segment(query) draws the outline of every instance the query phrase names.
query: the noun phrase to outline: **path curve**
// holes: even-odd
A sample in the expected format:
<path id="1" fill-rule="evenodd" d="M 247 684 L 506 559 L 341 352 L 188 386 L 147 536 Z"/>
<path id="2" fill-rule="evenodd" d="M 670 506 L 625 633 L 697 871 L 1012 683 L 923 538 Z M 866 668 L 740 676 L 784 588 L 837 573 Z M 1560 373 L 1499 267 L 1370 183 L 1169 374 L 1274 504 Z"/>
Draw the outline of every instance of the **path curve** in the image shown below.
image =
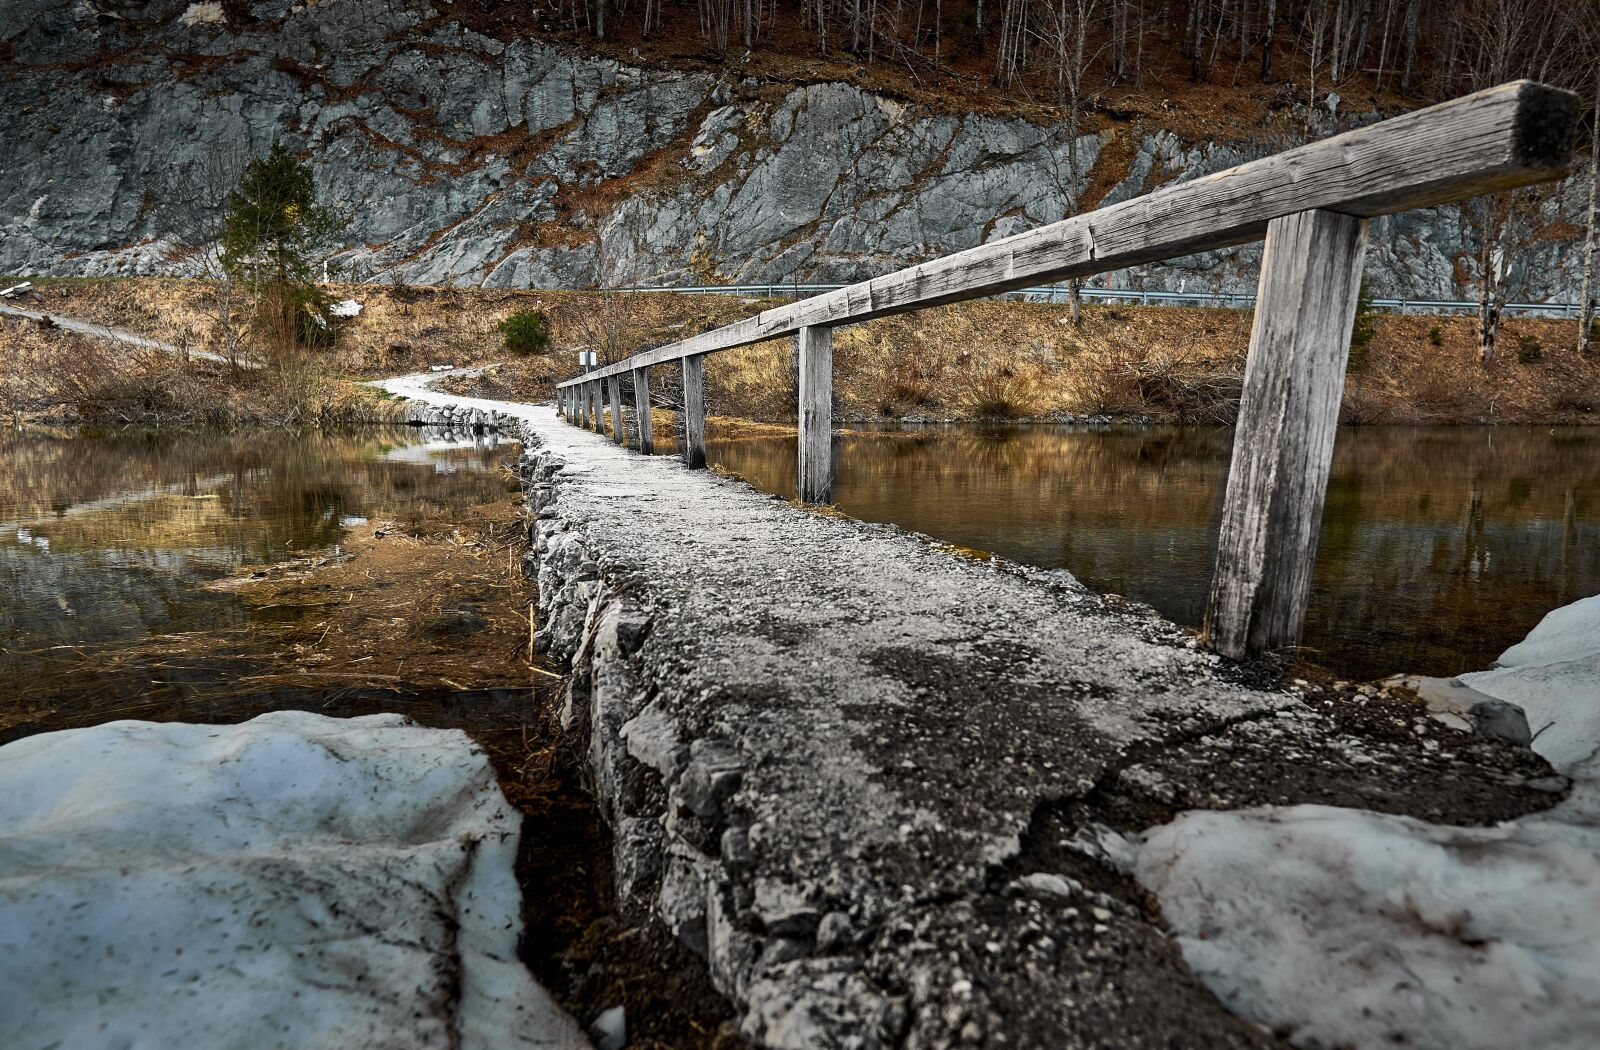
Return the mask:
<path id="1" fill-rule="evenodd" d="M 160 350 L 172 354 L 228 365 L 230 360 L 223 355 L 193 349 L 187 350 L 179 346 L 123 330 L 53 314 L 0 304 L 0 314 L 39 321 L 47 321 L 65 330 L 143 348 Z M 236 364 L 240 367 L 255 369 L 262 367 L 260 363 L 242 356 Z"/>

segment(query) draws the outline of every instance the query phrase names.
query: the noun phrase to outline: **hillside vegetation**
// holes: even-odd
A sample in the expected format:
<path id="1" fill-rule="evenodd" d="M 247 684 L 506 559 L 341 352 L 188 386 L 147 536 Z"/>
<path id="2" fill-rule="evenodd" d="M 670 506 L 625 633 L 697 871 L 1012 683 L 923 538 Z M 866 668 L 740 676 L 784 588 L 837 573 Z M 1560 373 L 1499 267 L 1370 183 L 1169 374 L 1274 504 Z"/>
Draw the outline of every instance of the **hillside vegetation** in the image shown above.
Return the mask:
<path id="1" fill-rule="evenodd" d="M 835 342 L 837 416 L 844 421 L 1111 418 L 1210 424 L 1230 423 L 1236 410 L 1252 319 L 1249 310 L 1089 305 L 1075 327 L 1065 306 L 988 299 L 891 317 L 839 330 Z M 340 285 L 329 294 L 363 303 L 359 316 L 340 322 L 337 340 L 317 358 L 317 398 L 352 388 L 338 377 L 366 378 L 425 370 L 436 364 L 499 366 L 457 389 L 486 396 L 548 401 L 555 382 L 575 372 L 578 346 L 600 346 L 603 361 L 744 317 L 766 303 L 731 296 L 489 290 Z M 1356 356 L 1346 383 L 1341 420 L 1367 424 L 1590 423 L 1600 420 L 1600 362 L 1576 355 L 1576 322 L 1514 317 L 1503 322 L 1507 351 L 1485 366 L 1477 361 L 1476 319 L 1372 315 L 1372 339 Z M 215 288 L 206 282 L 177 280 L 51 281 L 33 307 L 132 330 L 198 350 L 215 345 Z M 782 423 L 794 418 L 792 352 L 786 339 L 709 357 L 709 395 L 713 414 Z M 222 384 L 224 369 L 144 358 L 148 371 L 122 372 L 103 361 L 95 373 L 126 387 L 148 386 L 148 402 L 129 394 L 125 405 L 166 405 L 215 393 L 178 377 L 200 370 Z M 548 319 L 551 340 L 545 352 L 523 357 L 505 352 L 499 322 L 519 310 L 537 310 Z M 73 339 L 74 353 L 85 352 L 76 338 L 9 319 L 0 328 L 0 350 L 9 359 L 44 342 Z M 234 398 L 284 397 L 283 386 L 242 374 Z M 678 394 L 675 367 L 656 368 L 658 406 L 670 409 Z M 60 388 L 55 407 L 80 408 L 86 395 L 80 385 Z M 361 414 L 327 408 L 329 421 Z M 320 408 L 295 415 L 299 422 L 315 422 Z M 22 374 L 13 370 L 6 389 L 17 389 Z"/>

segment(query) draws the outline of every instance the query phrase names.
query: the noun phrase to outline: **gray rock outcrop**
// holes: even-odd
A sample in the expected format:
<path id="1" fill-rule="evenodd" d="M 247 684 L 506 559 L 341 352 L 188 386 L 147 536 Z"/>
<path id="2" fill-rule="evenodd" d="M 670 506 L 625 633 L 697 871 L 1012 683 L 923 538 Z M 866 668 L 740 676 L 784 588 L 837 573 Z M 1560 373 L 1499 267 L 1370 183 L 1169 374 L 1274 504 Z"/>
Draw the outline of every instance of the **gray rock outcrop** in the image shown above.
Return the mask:
<path id="1" fill-rule="evenodd" d="M 0 273 L 94 275 L 184 272 L 169 240 L 178 173 L 196 168 L 214 150 L 262 151 L 276 137 L 311 157 L 325 197 L 350 208 L 347 247 L 333 261 L 356 279 L 534 288 L 589 285 L 599 279 L 638 284 L 855 280 L 1063 217 L 1071 181 L 1062 129 L 1012 117 L 941 114 L 840 83 L 778 85 L 718 74 L 632 66 L 528 38 L 494 39 L 462 26 L 447 3 L 421 0 L 338 0 L 290 5 L 286 0 L 222 5 L 160 0 L 113 9 L 80 0 L 19 0 L 0 31 L 8 81 L 0 125 Z M 1460 208 L 1444 208 L 1378 221 L 1367 266 L 1374 293 L 1449 299 L 1470 293 L 1476 266 Z M 1113 131 L 1081 137 L 1079 185 L 1111 185 L 1106 204 L 1292 145 L 1280 134 L 1245 145 L 1183 141 L 1169 132 L 1122 127 L 1128 149 L 1102 151 Z M 1106 275 L 1114 287 L 1251 292 L 1260 248 L 1247 246 Z M 1571 301 L 1577 295 L 1579 254 L 1553 241 L 1519 255 L 1511 280 L 1515 297 Z M 1544 205 L 1544 219 L 1581 215 L 1582 193 L 1567 183 Z"/>

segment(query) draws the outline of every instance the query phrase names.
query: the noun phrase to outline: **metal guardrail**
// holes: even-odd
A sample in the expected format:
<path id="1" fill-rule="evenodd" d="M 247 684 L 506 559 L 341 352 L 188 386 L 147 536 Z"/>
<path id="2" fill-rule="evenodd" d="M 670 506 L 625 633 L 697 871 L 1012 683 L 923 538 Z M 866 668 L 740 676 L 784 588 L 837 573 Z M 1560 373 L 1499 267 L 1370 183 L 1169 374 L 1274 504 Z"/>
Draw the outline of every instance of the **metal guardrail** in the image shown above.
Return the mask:
<path id="1" fill-rule="evenodd" d="M 1084 299 L 1135 305 L 1192 305 L 1246 309 L 1253 308 L 1256 296 L 1249 293 L 1181 292 L 1084 287 L 1079 292 Z M 770 283 L 760 284 L 677 286 L 628 286 L 617 291 L 688 294 L 720 294 L 754 296 L 768 298 L 797 298 L 837 290 L 847 285 L 820 283 Z M 1477 301 L 1384 298 L 1370 300 L 1374 309 L 1403 313 L 1436 314 L 1457 311 L 1473 313 L 1478 309 Z M 1582 306 L 1576 303 L 1506 303 L 1502 308 L 1502 313 L 1542 313 L 1565 317 L 1578 317 Z M 1065 302 L 1069 294 L 1067 287 L 1057 285 L 1025 288 L 1003 293 L 994 297 L 1039 302 Z"/>

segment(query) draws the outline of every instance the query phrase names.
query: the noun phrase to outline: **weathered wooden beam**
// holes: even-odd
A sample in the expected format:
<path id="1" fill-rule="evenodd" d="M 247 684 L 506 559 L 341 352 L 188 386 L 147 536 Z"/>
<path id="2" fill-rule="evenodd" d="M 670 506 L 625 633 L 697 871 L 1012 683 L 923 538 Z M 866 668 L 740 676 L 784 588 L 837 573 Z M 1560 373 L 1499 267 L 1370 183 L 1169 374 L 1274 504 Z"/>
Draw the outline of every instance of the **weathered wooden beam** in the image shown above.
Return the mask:
<path id="1" fill-rule="evenodd" d="M 637 434 L 637 450 L 646 455 L 653 454 L 653 423 L 650 406 L 649 368 L 636 368 L 632 372 Z"/>
<path id="2" fill-rule="evenodd" d="M 626 433 L 622 401 L 622 375 L 615 375 L 608 380 L 612 411 L 613 440 L 620 445 L 625 445 L 626 439 Z"/>
<path id="3" fill-rule="evenodd" d="M 701 356 L 683 358 L 681 363 L 683 396 L 684 403 L 681 424 L 681 446 L 685 464 L 692 469 L 704 468 L 706 464 L 705 450 L 706 400 L 705 393 L 704 360 Z"/>
<path id="4" fill-rule="evenodd" d="M 1205 627 L 1209 644 L 1226 655 L 1240 657 L 1282 649 L 1298 642 L 1310 591 L 1367 236 L 1367 219 L 1326 211 L 1313 211 L 1275 219 L 1268 229 Z"/>
<path id="5" fill-rule="evenodd" d="M 1192 181 L 1166 186 L 1147 195 L 768 311 L 730 325 L 639 354 L 599 371 L 610 374 L 785 336 L 807 326 L 851 324 L 887 315 L 1239 244 L 1262 238 L 1270 220 L 1323 208 L 1362 218 L 1388 214 L 1559 177 L 1569 162 L 1577 132 L 1579 105 L 1574 94 L 1531 81 L 1517 81 L 1361 128 Z"/>
<path id="6" fill-rule="evenodd" d="M 826 327 L 806 326 L 795 334 L 799 380 L 798 405 L 798 469 L 797 490 L 801 502 L 819 504 L 831 503 L 834 497 L 835 475 L 832 451 L 832 330 Z"/>

